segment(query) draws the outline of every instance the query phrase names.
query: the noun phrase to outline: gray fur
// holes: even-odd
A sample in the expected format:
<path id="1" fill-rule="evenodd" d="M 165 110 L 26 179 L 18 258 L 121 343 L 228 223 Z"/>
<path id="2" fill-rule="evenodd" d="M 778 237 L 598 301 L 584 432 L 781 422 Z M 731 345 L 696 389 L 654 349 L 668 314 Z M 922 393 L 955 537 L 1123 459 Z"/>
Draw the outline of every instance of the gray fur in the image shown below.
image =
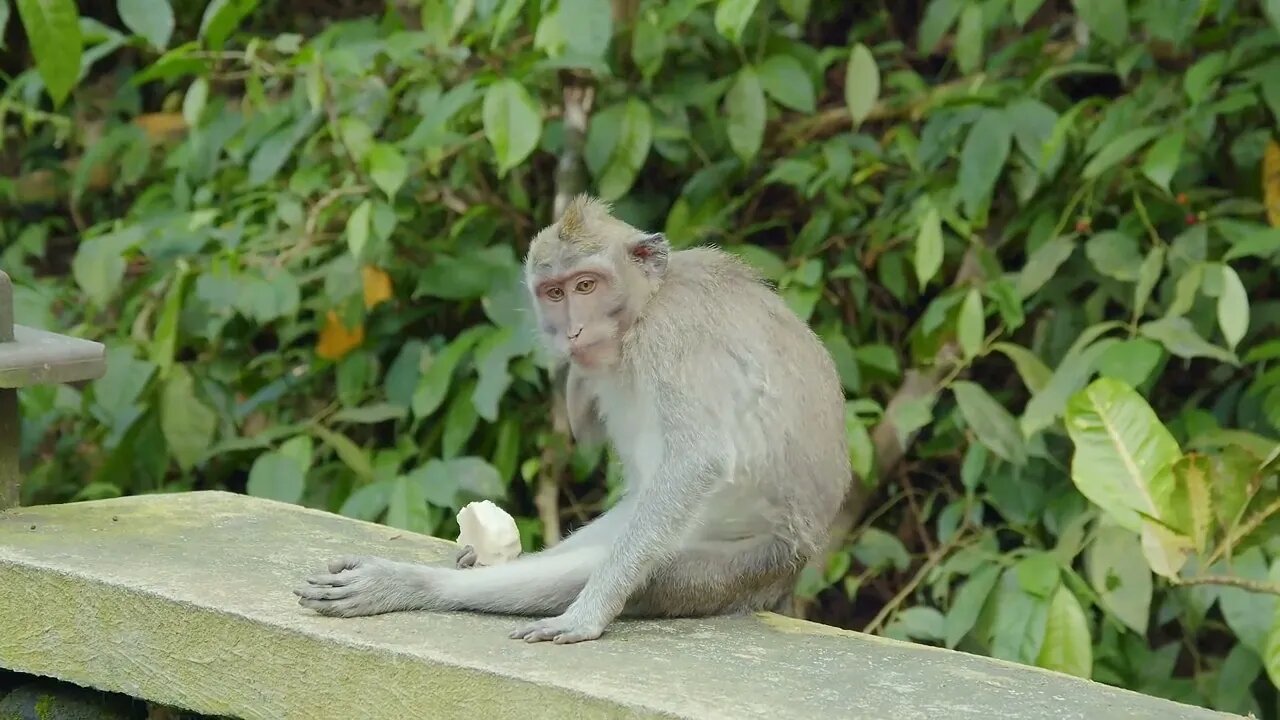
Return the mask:
<path id="1" fill-rule="evenodd" d="M 564 643 L 595 639 L 618 616 L 671 617 L 746 612 L 784 606 L 800 568 L 822 549 L 851 474 L 844 428 L 843 394 L 833 361 L 817 337 L 750 269 L 731 255 L 709 248 L 670 251 L 662 236 L 642 232 L 608 215 L 606 205 L 581 197 L 566 210 L 567 232 L 554 224 L 535 237 L 526 264 L 529 284 L 550 349 L 571 361 L 567 395 L 573 432 L 580 440 L 607 437 L 622 462 L 627 489 L 620 503 L 555 547 L 496 567 L 462 567 L 431 567 L 367 558 L 339 559 L 297 591 L 301 604 L 324 614 L 350 616 L 415 609 L 464 610 L 547 617 L 517 628 L 510 637 Z M 539 294 L 538 285 L 551 280 L 560 289 L 553 299 Z M 600 277 L 598 284 L 580 284 L 583 277 Z"/>

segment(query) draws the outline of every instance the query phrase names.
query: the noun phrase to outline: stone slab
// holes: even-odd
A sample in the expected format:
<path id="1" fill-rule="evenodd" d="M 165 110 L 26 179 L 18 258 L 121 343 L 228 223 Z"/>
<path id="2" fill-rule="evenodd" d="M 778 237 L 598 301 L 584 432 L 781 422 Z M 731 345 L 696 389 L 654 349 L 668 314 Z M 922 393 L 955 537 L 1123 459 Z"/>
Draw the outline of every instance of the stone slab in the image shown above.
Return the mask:
<path id="1" fill-rule="evenodd" d="M 98 342 L 59 334 L 22 325 L 14 325 L 14 341 L 0 343 L 0 388 L 18 388 L 41 384 L 68 383 L 100 378 L 105 372 L 105 346 Z"/>
<path id="2" fill-rule="evenodd" d="M 528 644 L 505 637 L 518 619 L 458 613 L 403 613 L 351 619 L 321 617 L 298 606 L 289 590 L 331 556 L 356 552 L 423 561 L 448 561 L 453 543 L 300 507 L 221 492 L 195 492 L 11 509 L 0 513 L 0 666 L 201 712 L 251 719 L 328 718 L 486 718 L 708 718 L 781 720 L 823 718 L 1096 720 L 1101 718 L 1194 720 L 1231 717 L 1055 673 L 972 655 L 869 636 L 771 615 L 696 620 L 619 622 L 597 641 L 572 645 Z"/>

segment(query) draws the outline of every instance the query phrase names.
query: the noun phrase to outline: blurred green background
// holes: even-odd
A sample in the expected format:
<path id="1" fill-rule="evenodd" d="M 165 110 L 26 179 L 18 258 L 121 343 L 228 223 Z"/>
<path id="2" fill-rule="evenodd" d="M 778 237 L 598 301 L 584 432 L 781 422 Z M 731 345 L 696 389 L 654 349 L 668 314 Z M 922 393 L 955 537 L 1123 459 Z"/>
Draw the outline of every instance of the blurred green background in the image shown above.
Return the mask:
<path id="1" fill-rule="evenodd" d="M 843 377 L 855 480 L 828 557 L 814 563 L 797 586 L 798 614 L 821 622 L 1033 664 L 1191 703 L 1276 719 L 1280 673 L 1280 161 L 1280 0 L 913 0 L 852 3 L 797 0 L 408 0 L 303 3 L 263 0 L 0 0 L 3 143 L 0 153 L 0 266 L 15 279 L 18 321 L 107 343 L 108 375 L 86 386 L 24 390 L 25 504 L 213 487 L 245 492 L 452 538 L 460 505 L 489 497 L 517 516 L 527 550 L 568 532 L 612 503 L 620 480 L 608 453 L 574 446 L 565 435 L 553 381 L 532 335 L 518 267 L 531 234 L 553 220 L 556 195 L 583 189 L 604 196 L 633 225 L 665 232 L 676 247 L 715 243 L 755 264 L 828 344 Z M 564 121 L 586 112 L 585 137 Z"/>

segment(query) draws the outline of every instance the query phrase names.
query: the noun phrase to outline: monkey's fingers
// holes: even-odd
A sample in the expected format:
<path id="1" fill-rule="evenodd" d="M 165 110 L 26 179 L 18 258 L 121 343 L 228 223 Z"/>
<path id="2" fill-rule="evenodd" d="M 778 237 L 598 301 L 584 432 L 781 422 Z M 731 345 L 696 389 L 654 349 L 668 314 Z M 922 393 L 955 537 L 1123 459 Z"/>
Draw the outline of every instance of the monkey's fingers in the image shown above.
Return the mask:
<path id="1" fill-rule="evenodd" d="M 335 574 L 348 569 L 353 569 L 359 566 L 362 562 L 364 558 L 353 556 L 345 556 L 330 561 L 328 564 L 328 571 Z"/>
<path id="2" fill-rule="evenodd" d="M 311 585 L 328 586 L 344 586 L 348 584 L 353 576 L 348 573 L 343 572 L 339 573 L 317 573 L 307 578 L 306 582 Z"/>
<path id="3" fill-rule="evenodd" d="M 340 600 L 351 596 L 356 592 L 352 587 L 348 586 L 328 587 L 308 585 L 293 589 L 293 593 L 301 599 L 308 600 Z"/>
<path id="4" fill-rule="evenodd" d="M 455 564 L 458 569 L 466 569 L 475 566 L 478 558 L 478 554 L 472 545 L 467 545 L 460 549 L 456 557 Z"/>

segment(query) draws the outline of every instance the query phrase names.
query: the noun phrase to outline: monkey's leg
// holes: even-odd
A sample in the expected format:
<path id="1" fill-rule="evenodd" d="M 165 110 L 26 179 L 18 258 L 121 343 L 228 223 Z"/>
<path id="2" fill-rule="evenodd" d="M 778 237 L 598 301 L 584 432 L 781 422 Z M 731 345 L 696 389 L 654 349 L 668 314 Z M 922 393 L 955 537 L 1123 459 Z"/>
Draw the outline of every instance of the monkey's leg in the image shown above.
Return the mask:
<path id="1" fill-rule="evenodd" d="M 623 615 L 635 617 L 694 617 L 754 611 L 772 608 L 789 595 L 795 577 L 803 565 L 789 544 L 777 537 L 761 535 L 737 540 L 699 542 L 680 552 L 674 559 L 657 569 L 629 600 Z"/>
<path id="2" fill-rule="evenodd" d="M 519 627 L 510 636 L 532 642 L 551 640 L 559 644 L 585 641 L 599 638 L 607 625 L 623 611 L 629 598 L 655 569 L 677 555 L 683 538 L 688 536 L 697 513 L 703 508 L 715 480 L 726 475 L 731 466 L 714 454 L 724 444 L 708 441 L 710 449 L 687 443 L 686 436 L 669 440 L 663 460 L 653 477 L 634 486 L 634 508 L 617 537 L 606 549 L 607 555 L 588 579 L 579 595 L 562 614 Z"/>
<path id="3" fill-rule="evenodd" d="M 556 555 L 532 554 L 503 565 L 462 570 L 368 557 L 344 558 L 330 562 L 327 572 L 309 577 L 306 585 L 294 590 L 301 605 L 324 615 L 351 617 L 410 610 L 469 610 L 499 614 L 538 615 L 563 612 L 580 592 L 591 572 L 604 558 L 607 547 L 588 546 Z"/>

